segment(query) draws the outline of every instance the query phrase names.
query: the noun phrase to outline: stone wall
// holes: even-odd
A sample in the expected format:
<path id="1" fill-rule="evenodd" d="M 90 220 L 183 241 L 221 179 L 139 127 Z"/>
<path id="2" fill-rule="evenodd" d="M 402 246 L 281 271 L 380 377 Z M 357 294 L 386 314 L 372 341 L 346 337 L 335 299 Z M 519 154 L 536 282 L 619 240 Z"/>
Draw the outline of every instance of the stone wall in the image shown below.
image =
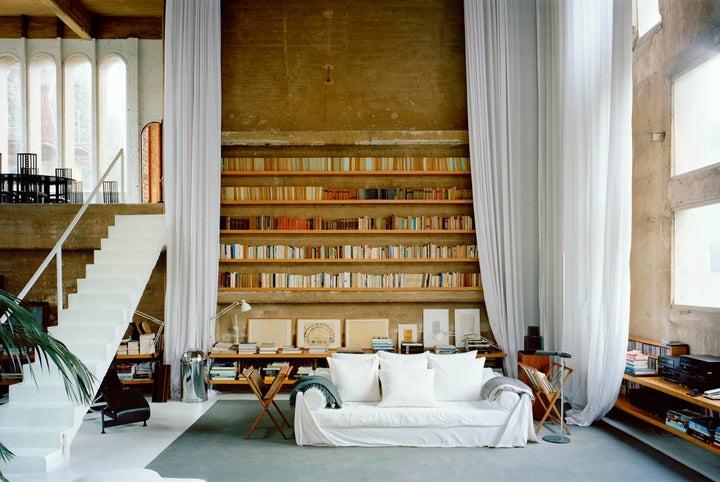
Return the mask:
<path id="1" fill-rule="evenodd" d="M 672 110 L 671 97 L 672 79 L 720 51 L 720 1 L 712 0 L 686 2 L 659 0 L 663 22 L 635 42 L 633 66 L 634 89 L 633 112 L 633 221 L 631 263 L 631 301 L 630 334 L 658 340 L 675 339 L 689 343 L 692 353 L 720 354 L 720 312 L 672 306 L 672 267 L 673 208 L 679 206 L 682 193 L 693 192 L 694 203 L 720 198 L 720 169 L 716 168 L 685 176 L 682 181 L 671 180 L 672 154 Z M 662 142 L 651 141 L 651 133 L 666 132 Z"/>

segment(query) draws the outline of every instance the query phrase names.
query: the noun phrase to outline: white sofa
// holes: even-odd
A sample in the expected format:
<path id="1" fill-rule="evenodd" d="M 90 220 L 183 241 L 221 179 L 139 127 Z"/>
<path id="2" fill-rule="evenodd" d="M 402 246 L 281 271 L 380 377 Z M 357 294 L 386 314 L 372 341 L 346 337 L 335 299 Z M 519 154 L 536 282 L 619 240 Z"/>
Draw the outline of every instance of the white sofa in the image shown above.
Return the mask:
<path id="1" fill-rule="evenodd" d="M 341 408 L 327 408 L 329 398 L 312 388 L 294 394 L 295 418 L 295 437 L 297 445 L 344 446 L 490 447 L 523 447 L 529 442 L 537 442 L 532 416 L 532 393 L 525 385 L 504 377 L 494 379 L 497 375 L 484 366 L 484 358 L 476 358 L 474 352 L 455 355 L 436 355 L 432 354 L 404 355 L 381 353 L 376 355 L 334 356 L 329 359 L 328 377 L 336 387 L 342 400 Z"/>

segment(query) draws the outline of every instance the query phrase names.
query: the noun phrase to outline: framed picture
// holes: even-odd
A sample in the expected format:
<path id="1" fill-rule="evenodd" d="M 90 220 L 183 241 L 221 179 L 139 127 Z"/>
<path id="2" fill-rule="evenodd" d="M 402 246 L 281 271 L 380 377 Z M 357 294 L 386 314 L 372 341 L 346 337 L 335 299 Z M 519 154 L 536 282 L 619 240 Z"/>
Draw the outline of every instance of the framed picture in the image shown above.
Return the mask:
<path id="1" fill-rule="evenodd" d="M 398 324 L 398 348 L 402 342 L 418 342 L 418 328 L 417 324 Z"/>
<path id="2" fill-rule="evenodd" d="M 268 343 L 272 343 L 280 347 L 285 346 L 292 345 L 292 320 L 288 318 L 248 318 L 247 342 Z"/>
<path id="3" fill-rule="evenodd" d="M 297 345 L 302 348 L 321 347 L 336 348 L 340 346 L 341 330 L 341 319 L 299 319 L 297 321 Z"/>
<path id="4" fill-rule="evenodd" d="M 481 335 L 480 328 L 480 313 L 479 309 L 456 309 L 454 312 L 454 319 L 455 343 L 457 347 L 465 346 L 464 339 L 466 335 Z"/>
<path id="5" fill-rule="evenodd" d="M 345 319 L 345 347 L 372 348 L 372 337 L 389 337 L 389 319 Z"/>
<path id="6" fill-rule="evenodd" d="M 449 344 L 449 309 L 423 309 L 423 345 L 426 347 L 432 347 L 438 345 Z"/>

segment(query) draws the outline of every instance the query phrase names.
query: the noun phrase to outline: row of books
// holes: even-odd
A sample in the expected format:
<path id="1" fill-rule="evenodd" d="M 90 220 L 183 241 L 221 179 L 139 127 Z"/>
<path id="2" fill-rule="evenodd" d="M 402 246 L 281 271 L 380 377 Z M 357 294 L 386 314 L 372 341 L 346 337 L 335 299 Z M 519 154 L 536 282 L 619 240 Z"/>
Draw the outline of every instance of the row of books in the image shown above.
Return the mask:
<path id="1" fill-rule="evenodd" d="M 326 219 L 320 216 L 316 216 L 309 218 L 295 218 L 285 216 L 261 215 L 257 216 L 241 217 L 220 216 L 220 230 L 227 230 L 473 230 L 473 217 L 466 215 L 456 216 L 398 216 L 376 217 L 364 216 L 352 218 L 346 218 Z"/>
<path id="2" fill-rule="evenodd" d="M 454 345 L 448 344 L 437 344 L 434 348 L 434 352 L 437 354 L 442 354 L 440 355 L 449 354 L 453 354 L 458 352 L 458 348 Z"/>
<path id="3" fill-rule="evenodd" d="M 718 420 L 712 416 L 706 415 L 691 409 L 668 409 L 665 423 L 669 426 L 694 437 L 717 448 L 720 448 L 720 433 L 717 429 Z"/>
<path id="4" fill-rule="evenodd" d="M 432 243 L 422 245 L 395 245 L 379 246 L 357 245 L 318 246 L 220 244 L 220 259 L 246 259 L 250 260 L 259 259 L 304 260 L 315 259 L 390 259 L 477 259 L 477 245 L 440 245 Z"/>
<path id="5" fill-rule="evenodd" d="M 341 188 L 314 186 L 222 186 L 221 191 L 221 201 L 306 201 L 329 200 L 472 200 L 472 190 L 458 187 L 402 187 L 380 188 Z"/>
<path id="6" fill-rule="evenodd" d="M 657 372 L 649 366 L 649 356 L 641 351 L 639 350 L 631 350 L 626 353 L 626 361 L 625 372 L 636 376 L 649 375 L 653 375 Z"/>
<path id="7" fill-rule="evenodd" d="M 123 381 L 136 380 L 152 380 L 155 369 L 156 362 L 142 362 L 140 363 L 117 363 L 115 366 L 117 374 L 119 380 Z"/>
<path id="8" fill-rule="evenodd" d="M 397 273 L 373 274 L 354 272 L 304 274 L 280 273 L 254 273 L 220 272 L 218 276 L 218 287 L 223 288 L 472 288 L 480 286 L 480 273 L 451 272 L 431 273 Z"/>
<path id="9" fill-rule="evenodd" d="M 630 339 L 628 343 L 627 351 L 637 350 L 647 355 L 651 355 L 655 357 L 662 356 L 674 356 L 688 353 L 688 345 L 683 343 L 675 342 L 668 342 L 671 346 L 661 346 L 654 344 L 646 343 Z"/>
<path id="10" fill-rule="evenodd" d="M 152 354 L 155 350 L 155 334 L 151 333 L 139 335 L 139 339 L 125 339 L 121 340 L 116 352 L 117 355 L 129 355 Z"/>
<path id="11" fill-rule="evenodd" d="M 470 171 L 469 158 L 463 157 L 319 157 L 297 158 L 233 158 L 223 157 L 221 166 L 223 171 L 356 171 L 392 171 L 396 170 L 405 171 Z"/>

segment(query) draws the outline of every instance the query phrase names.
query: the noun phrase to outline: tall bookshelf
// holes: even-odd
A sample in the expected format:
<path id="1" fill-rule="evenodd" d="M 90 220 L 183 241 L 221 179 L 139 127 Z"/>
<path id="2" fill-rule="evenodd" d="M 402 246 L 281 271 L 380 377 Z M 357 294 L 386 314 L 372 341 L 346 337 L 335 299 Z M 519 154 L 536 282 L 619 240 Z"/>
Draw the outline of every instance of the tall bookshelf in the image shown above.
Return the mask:
<path id="1" fill-rule="evenodd" d="M 479 273 L 468 157 L 251 157 L 229 156 L 223 158 L 218 303 L 222 305 L 241 299 L 261 307 L 258 315 L 289 316 L 346 317 L 346 313 L 391 319 L 391 332 L 398 323 L 415 322 L 422 328 L 422 308 L 482 308 L 483 296 Z M 225 329 L 219 320 L 219 340 L 232 320 L 225 320 Z"/>

